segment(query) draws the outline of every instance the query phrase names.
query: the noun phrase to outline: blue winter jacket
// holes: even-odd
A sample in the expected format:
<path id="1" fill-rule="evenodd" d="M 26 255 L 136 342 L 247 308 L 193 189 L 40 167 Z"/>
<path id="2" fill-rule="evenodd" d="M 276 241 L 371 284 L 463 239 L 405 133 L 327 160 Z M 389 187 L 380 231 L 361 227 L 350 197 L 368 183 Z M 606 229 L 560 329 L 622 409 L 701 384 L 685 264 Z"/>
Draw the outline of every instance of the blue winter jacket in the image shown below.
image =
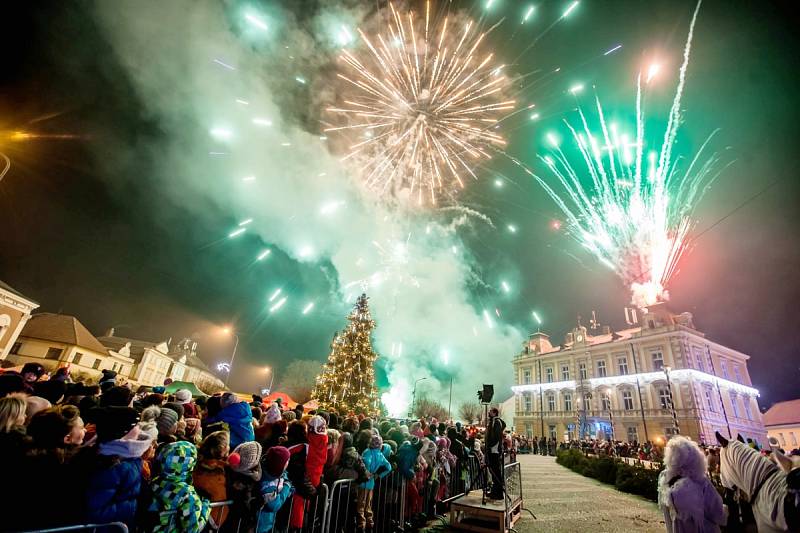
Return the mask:
<path id="1" fill-rule="evenodd" d="M 391 465 L 386 458 L 380 448 L 375 449 L 369 448 L 362 453 L 363 460 L 367 470 L 372 475 L 370 479 L 360 485 L 360 487 L 369 490 L 374 489 L 375 481 L 376 477 L 381 478 L 389 474 L 392 469 Z M 384 467 L 380 474 L 375 474 L 382 467 Z"/>
<path id="2" fill-rule="evenodd" d="M 272 477 L 264 471 L 260 486 L 260 491 L 264 500 L 264 504 L 260 511 L 258 520 L 257 533 L 270 533 L 274 527 L 276 516 L 278 512 L 287 500 L 294 492 L 294 490 L 285 472 L 278 478 Z M 282 487 L 279 492 L 278 488 L 282 480 Z"/>
<path id="3" fill-rule="evenodd" d="M 122 459 L 107 468 L 96 469 L 89 478 L 87 491 L 88 523 L 124 522 L 132 531 L 135 526 L 135 519 L 138 499 L 141 491 L 142 481 L 142 458 L 128 458 Z"/>
<path id="4" fill-rule="evenodd" d="M 399 448 L 397 454 L 398 470 L 403 477 L 408 480 L 412 479 L 415 475 L 415 468 L 419 454 L 419 452 L 411 443 L 406 441 Z"/>
<path id="5" fill-rule="evenodd" d="M 208 419 L 206 423 L 224 422 L 228 424 L 230 433 L 230 449 L 233 450 L 240 444 L 244 442 L 254 441 L 255 437 L 252 420 L 252 413 L 250 405 L 244 401 L 230 405 L 223 409 L 215 416 Z"/>

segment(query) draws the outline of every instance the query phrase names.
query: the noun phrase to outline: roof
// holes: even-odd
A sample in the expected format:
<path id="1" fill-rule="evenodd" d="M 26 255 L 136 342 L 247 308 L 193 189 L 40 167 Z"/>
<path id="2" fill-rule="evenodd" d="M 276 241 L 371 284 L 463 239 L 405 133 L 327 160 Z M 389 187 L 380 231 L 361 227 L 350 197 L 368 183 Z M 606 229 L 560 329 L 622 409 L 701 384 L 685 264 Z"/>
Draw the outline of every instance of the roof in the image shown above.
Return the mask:
<path id="1" fill-rule="evenodd" d="M 763 424 L 768 427 L 771 426 L 796 424 L 800 425 L 800 399 L 775 403 L 763 416 Z"/>
<path id="2" fill-rule="evenodd" d="M 13 294 L 14 295 L 27 301 L 38 306 L 38 302 L 35 301 L 21 293 L 1 280 L 0 281 L 0 289 L 2 289 Z"/>
<path id="3" fill-rule="evenodd" d="M 73 316 L 50 313 L 39 313 L 32 315 L 21 331 L 20 337 L 24 337 L 56 342 L 73 345 L 103 354 L 107 354 L 107 349 L 89 331 L 84 325 Z"/>
<path id="4" fill-rule="evenodd" d="M 194 367 L 207 372 L 213 375 L 213 373 L 207 365 L 195 354 L 188 350 L 184 350 L 177 346 L 172 350 L 170 350 L 168 356 L 174 360 L 179 362 L 182 357 L 186 356 L 185 364 L 190 367 Z"/>
<path id="5" fill-rule="evenodd" d="M 101 336 L 96 339 L 110 350 L 118 351 L 130 342 L 130 351 L 131 357 L 137 358 L 141 358 L 146 348 L 153 348 L 161 342 L 154 342 L 123 337 L 115 336 Z"/>

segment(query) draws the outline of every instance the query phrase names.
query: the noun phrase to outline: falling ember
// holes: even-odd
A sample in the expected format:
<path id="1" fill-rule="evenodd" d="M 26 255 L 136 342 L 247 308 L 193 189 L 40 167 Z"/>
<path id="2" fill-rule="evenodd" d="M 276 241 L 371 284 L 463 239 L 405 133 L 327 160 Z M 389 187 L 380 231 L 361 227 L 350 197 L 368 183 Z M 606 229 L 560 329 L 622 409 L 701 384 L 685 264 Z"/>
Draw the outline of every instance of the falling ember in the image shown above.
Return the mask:
<path id="1" fill-rule="evenodd" d="M 342 50 L 340 58 L 343 67 L 338 76 L 344 84 L 337 106 L 327 109 L 335 118 L 335 123 L 324 131 L 344 134 L 349 147 L 343 160 L 356 160 L 366 186 L 377 192 L 408 196 L 421 205 L 437 203 L 437 196 L 443 194 L 449 199 L 466 185 L 466 178 L 478 179 L 473 169 L 483 160 L 491 159 L 489 147 L 505 145 L 505 140 L 493 129 L 502 113 L 513 109 L 514 101 L 503 99 L 502 94 L 509 82 L 493 61 L 493 54 L 481 49 L 486 33 L 479 30 L 478 25 L 464 16 L 448 13 L 446 8 L 434 13 L 427 1 L 424 13 L 399 10 L 390 2 L 385 33 L 371 34 L 358 30 L 362 45 L 360 49 Z"/>
<path id="2" fill-rule="evenodd" d="M 635 137 L 623 134 L 615 124 L 606 122 L 603 108 L 596 97 L 594 103 L 599 127 L 591 130 L 589 117 L 580 106 L 578 112 L 581 126 L 576 128 L 566 121 L 581 165 L 574 165 L 553 137 L 548 139 L 553 153 L 539 157 L 556 180 L 546 180 L 529 171 L 564 213 L 569 233 L 601 262 L 617 273 L 632 290 L 632 302 L 641 308 L 669 298 L 665 288 L 688 244 L 688 235 L 693 226 L 692 215 L 695 206 L 718 174 L 720 158 L 716 154 L 704 159 L 703 154 L 714 131 L 683 169 L 675 164 L 685 158 L 672 155 L 681 116 L 680 108 L 695 22 L 699 8 L 699 2 L 691 22 L 677 87 L 659 150 L 644 154 L 645 127 L 643 86 L 659 69 L 651 65 L 647 72 L 638 76 Z M 555 230 L 561 225 L 555 221 L 551 225 Z"/>

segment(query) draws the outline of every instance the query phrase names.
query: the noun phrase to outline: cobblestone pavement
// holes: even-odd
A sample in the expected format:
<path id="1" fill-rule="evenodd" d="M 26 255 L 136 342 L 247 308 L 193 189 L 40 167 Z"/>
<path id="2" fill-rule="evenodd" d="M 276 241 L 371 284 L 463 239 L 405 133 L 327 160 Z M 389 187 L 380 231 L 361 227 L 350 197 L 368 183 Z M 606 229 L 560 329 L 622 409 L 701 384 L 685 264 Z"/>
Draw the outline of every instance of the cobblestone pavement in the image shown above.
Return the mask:
<path id="1" fill-rule="evenodd" d="M 555 458 L 536 455 L 518 455 L 522 470 L 523 497 L 525 506 L 535 514 L 538 520 L 523 512 L 523 518 L 517 522 L 515 529 L 520 533 L 539 532 L 665 532 L 663 517 L 655 503 L 640 497 L 617 491 L 611 486 L 575 473 L 555 463 Z"/>

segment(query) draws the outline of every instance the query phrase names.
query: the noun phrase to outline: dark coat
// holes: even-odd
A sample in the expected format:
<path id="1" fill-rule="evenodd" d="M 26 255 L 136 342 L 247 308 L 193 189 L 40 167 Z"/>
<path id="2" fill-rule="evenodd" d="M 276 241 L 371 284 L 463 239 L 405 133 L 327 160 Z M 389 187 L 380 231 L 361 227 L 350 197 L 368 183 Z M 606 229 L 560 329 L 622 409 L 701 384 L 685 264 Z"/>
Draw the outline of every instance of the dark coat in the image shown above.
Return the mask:
<path id="1" fill-rule="evenodd" d="M 316 493 L 316 489 L 309 478 L 306 468 L 307 449 L 308 443 L 299 443 L 288 447 L 291 455 L 286 472 L 289 479 L 297 494 L 305 498 L 313 497 Z"/>
<path id="2" fill-rule="evenodd" d="M 398 450 L 397 455 L 398 470 L 403 477 L 408 480 L 413 479 L 415 475 L 415 468 L 419 454 L 419 451 L 409 442 L 404 442 Z"/>
<path id="3" fill-rule="evenodd" d="M 343 450 L 339 462 L 326 469 L 325 476 L 326 482 L 331 486 L 336 480 L 349 479 L 355 480 L 358 483 L 362 483 L 368 480 L 370 476 L 367 470 L 362 457 L 358 453 L 355 447 L 351 446 Z"/>
<path id="4" fill-rule="evenodd" d="M 492 453 L 491 449 L 498 444 L 501 451 L 504 440 L 504 433 L 506 425 L 504 421 L 498 417 L 490 418 L 489 426 L 487 430 L 486 443 L 486 453 Z"/>
<path id="5" fill-rule="evenodd" d="M 137 503 L 141 493 L 142 483 L 142 458 L 129 458 L 125 459 L 114 456 L 98 456 L 94 471 L 89 477 L 86 494 L 87 508 L 87 518 L 90 523 L 104 523 L 116 521 L 124 522 L 133 531 L 137 509 Z"/>

